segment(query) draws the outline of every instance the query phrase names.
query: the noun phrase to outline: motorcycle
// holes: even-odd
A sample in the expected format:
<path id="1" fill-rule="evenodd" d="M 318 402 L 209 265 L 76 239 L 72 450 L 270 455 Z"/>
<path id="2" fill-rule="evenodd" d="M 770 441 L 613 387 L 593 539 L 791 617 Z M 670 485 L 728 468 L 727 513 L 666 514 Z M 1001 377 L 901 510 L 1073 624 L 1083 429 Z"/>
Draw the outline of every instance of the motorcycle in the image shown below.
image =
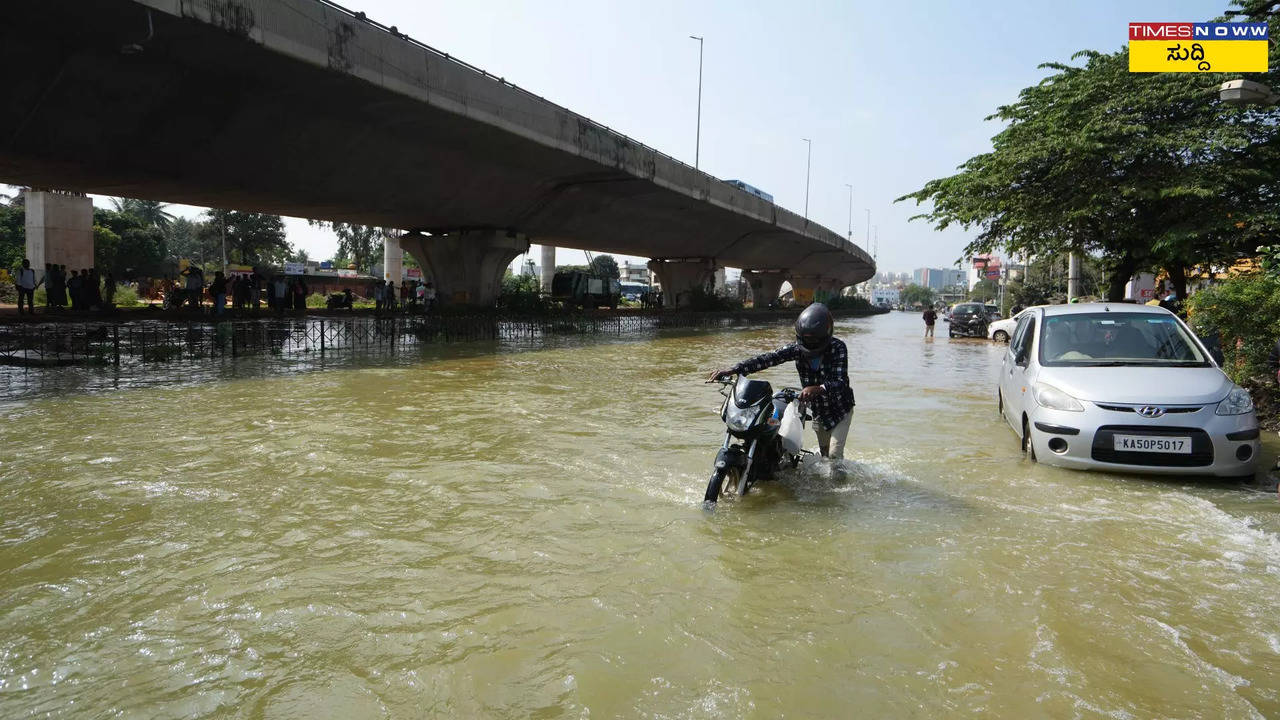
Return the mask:
<path id="1" fill-rule="evenodd" d="M 756 482 L 769 478 L 780 467 L 797 467 L 807 452 L 800 448 L 804 423 L 812 418 L 799 401 L 799 390 L 786 387 L 775 393 L 767 381 L 751 380 L 741 376 L 728 376 L 717 381 L 725 398 L 720 414 L 726 425 L 725 441 L 717 455 L 705 496 L 705 503 L 714 504 L 723 496 L 733 495 L 744 496 Z"/>

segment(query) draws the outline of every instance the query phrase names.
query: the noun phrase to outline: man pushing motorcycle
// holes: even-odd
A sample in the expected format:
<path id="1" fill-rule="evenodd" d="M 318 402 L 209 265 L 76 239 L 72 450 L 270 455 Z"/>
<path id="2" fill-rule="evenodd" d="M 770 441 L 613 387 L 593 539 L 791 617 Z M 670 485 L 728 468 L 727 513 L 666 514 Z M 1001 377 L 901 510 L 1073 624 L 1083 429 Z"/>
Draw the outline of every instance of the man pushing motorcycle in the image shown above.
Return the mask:
<path id="1" fill-rule="evenodd" d="M 744 361 L 731 368 L 714 371 L 709 378 L 714 381 L 733 374 L 745 375 L 794 360 L 803 387 L 799 399 L 809 407 L 816 420 L 815 428 L 822 456 L 841 460 L 855 403 L 847 372 L 848 358 L 846 344 L 834 336 L 834 322 L 831 312 L 824 304 L 814 303 L 805 308 L 795 323 L 796 342 Z"/>

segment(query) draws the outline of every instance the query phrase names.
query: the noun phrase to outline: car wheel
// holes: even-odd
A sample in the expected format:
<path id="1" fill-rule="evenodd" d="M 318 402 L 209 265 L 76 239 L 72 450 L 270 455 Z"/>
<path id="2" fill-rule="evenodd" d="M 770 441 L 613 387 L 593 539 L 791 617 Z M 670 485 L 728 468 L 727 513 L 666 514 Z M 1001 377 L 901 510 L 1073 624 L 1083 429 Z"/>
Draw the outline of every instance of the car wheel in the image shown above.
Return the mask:
<path id="1" fill-rule="evenodd" d="M 1033 443 L 1032 443 L 1030 431 L 1030 424 L 1028 419 L 1023 417 L 1022 449 L 1032 463 L 1037 462 Z"/>
<path id="2" fill-rule="evenodd" d="M 1006 343 L 1009 341 L 1009 337 L 1008 333 L 1002 330 L 996 330 L 992 337 L 994 341 L 1002 343 Z"/>

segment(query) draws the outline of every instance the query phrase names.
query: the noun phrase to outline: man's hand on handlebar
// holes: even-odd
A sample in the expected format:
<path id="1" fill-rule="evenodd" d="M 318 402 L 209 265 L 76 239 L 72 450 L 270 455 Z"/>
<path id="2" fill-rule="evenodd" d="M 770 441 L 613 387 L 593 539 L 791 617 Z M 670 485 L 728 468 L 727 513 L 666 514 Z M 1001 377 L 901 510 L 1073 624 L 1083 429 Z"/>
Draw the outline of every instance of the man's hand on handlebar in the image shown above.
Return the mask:
<path id="1" fill-rule="evenodd" d="M 707 382 L 718 382 L 727 377 L 736 373 L 731 369 L 719 369 L 712 372 L 708 378 Z"/>
<path id="2" fill-rule="evenodd" d="M 799 398 L 800 402 L 809 403 L 825 393 L 825 388 L 820 385 L 813 385 L 805 387 L 800 393 Z"/>

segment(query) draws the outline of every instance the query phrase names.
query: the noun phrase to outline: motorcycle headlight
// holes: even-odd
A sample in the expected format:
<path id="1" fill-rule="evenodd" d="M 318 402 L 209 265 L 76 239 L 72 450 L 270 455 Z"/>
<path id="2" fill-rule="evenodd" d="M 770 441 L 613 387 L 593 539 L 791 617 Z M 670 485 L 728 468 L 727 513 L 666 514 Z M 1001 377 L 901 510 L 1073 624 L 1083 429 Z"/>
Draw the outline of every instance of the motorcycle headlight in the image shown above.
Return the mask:
<path id="1" fill-rule="evenodd" d="M 1043 383 L 1036 383 L 1032 389 L 1033 397 L 1038 405 L 1047 409 L 1074 412 L 1084 412 L 1084 407 L 1077 399 L 1054 387 Z"/>
<path id="2" fill-rule="evenodd" d="M 1217 405 L 1216 414 L 1221 416 L 1246 414 L 1254 411 L 1254 405 L 1249 392 L 1240 387 L 1236 386 L 1230 392 L 1226 398 Z"/>
<path id="3" fill-rule="evenodd" d="M 730 429 L 736 432 L 743 432 L 749 429 L 756 417 L 759 408 L 752 407 L 742 409 L 732 408 L 728 411 L 727 424 Z"/>

